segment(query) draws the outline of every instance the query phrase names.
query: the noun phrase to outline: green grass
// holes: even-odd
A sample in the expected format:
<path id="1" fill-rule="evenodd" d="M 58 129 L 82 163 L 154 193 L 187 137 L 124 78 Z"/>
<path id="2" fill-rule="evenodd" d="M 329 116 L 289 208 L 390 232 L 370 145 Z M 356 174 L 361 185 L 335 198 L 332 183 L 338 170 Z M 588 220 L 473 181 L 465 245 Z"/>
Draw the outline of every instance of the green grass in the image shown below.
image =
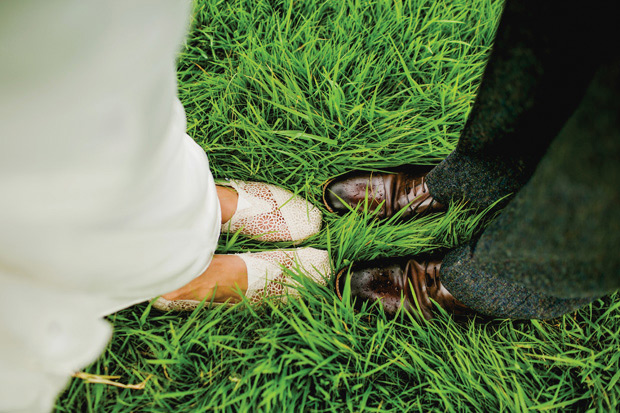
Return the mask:
<path id="1" fill-rule="evenodd" d="M 620 296 L 615 293 L 577 312 L 552 321 L 475 320 L 461 325 L 445 314 L 430 324 L 422 324 L 406 313 L 390 321 L 376 307 L 354 313 L 349 300 L 338 301 L 331 285 L 320 288 L 293 274 L 302 283 L 301 300 L 292 299 L 287 306 L 270 301 L 259 307 L 240 306 L 196 311 L 190 314 L 162 314 L 143 303 L 110 316 L 115 331 L 113 339 L 100 359 L 84 370 L 87 374 L 121 376 L 111 380 L 120 384 L 145 384 L 140 389 L 125 388 L 74 378 L 57 402 L 57 412 L 296 411 L 368 412 L 379 411 L 617 411 L 620 399 Z M 500 0 L 434 1 L 201 0 L 196 4 L 192 29 L 179 61 L 179 93 L 188 115 L 188 132 L 207 150 L 214 176 L 263 181 L 281 185 L 320 205 L 321 185 L 330 177 L 354 169 L 381 169 L 406 163 L 435 164 L 452 151 L 474 100 L 501 8 Z M 365 212 L 338 217 L 325 212 L 323 230 L 303 245 L 329 250 L 335 270 L 355 260 L 416 253 L 463 243 L 484 224 L 483 215 L 471 215 L 463 205 L 452 205 L 448 213 L 403 224 L 380 224 Z M 235 252 L 275 248 L 268 244 L 222 236 L 219 252 Z"/>

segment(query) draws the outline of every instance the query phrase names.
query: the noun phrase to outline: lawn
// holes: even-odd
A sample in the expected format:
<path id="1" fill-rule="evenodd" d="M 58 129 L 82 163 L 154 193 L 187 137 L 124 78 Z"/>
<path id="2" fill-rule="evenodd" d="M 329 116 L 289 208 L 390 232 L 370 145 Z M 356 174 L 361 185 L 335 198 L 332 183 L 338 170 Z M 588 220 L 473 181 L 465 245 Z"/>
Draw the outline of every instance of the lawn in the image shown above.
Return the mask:
<path id="1" fill-rule="evenodd" d="M 453 151 L 476 94 L 501 9 L 502 1 L 350 0 L 200 0 L 195 4 L 192 28 L 178 62 L 179 94 L 187 112 L 189 134 L 207 151 L 215 177 L 271 182 L 299 193 L 324 210 L 323 231 L 302 245 L 329 250 L 335 270 L 353 261 L 385 256 L 414 254 L 464 243 L 493 217 L 467 210 L 467 205 L 453 204 L 447 213 L 402 223 L 376 221 L 367 210 L 338 217 L 321 207 L 321 185 L 331 177 L 353 169 L 382 169 L 407 163 L 436 164 Z M 333 291 L 333 281 L 325 288 L 308 283 L 299 273 L 290 275 L 302 282 L 301 297 L 283 305 L 274 301 L 258 306 L 204 309 L 186 314 L 164 314 L 143 303 L 109 316 L 115 335 L 102 356 L 72 381 L 57 402 L 57 412 L 303 411 L 362 412 L 389 411 L 617 411 L 620 404 L 620 295 L 606 297 L 577 312 L 551 321 L 472 320 L 461 324 L 444 314 L 429 325 L 405 313 L 389 320 L 377 307 L 354 313 L 349 301 L 340 302 Z M 231 236 L 220 238 L 220 254 L 271 249 L 273 245 Z M 96 376 L 110 376 L 98 384 Z"/>

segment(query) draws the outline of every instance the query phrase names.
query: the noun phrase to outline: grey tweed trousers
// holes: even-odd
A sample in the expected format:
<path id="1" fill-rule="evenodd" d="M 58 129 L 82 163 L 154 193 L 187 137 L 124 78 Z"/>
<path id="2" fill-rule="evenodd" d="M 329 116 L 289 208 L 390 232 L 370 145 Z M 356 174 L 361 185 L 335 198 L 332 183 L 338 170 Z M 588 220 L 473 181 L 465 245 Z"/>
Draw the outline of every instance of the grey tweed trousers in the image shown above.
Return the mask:
<path id="1" fill-rule="evenodd" d="M 514 318 L 552 318 L 574 310 L 620 287 L 620 58 L 615 48 L 609 48 L 610 40 L 617 37 L 609 21 L 614 14 L 600 1 L 585 8 L 571 9 L 556 1 L 542 2 L 508 0 L 499 25 L 492 53 L 486 68 L 476 101 L 455 151 L 427 175 L 429 192 L 441 203 L 465 199 L 473 206 L 483 208 L 501 199 L 504 209 L 479 237 L 447 254 L 441 266 L 442 282 L 455 297 L 478 312 L 492 316 Z"/>

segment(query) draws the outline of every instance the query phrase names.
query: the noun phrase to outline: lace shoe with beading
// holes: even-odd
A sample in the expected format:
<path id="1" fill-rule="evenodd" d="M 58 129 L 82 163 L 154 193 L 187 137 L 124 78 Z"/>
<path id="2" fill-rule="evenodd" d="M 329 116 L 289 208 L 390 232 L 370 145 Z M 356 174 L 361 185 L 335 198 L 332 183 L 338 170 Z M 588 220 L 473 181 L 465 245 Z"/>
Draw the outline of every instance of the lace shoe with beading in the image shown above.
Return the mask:
<path id="1" fill-rule="evenodd" d="M 288 250 L 277 250 L 254 253 L 248 253 L 234 254 L 243 260 L 246 265 L 248 280 L 248 288 L 245 295 L 251 303 L 258 303 L 268 297 L 277 297 L 285 302 L 288 296 L 300 296 L 296 288 L 300 286 L 297 281 L 290 278 L 287 272 L 291 271 L 311 279 L 321 285 L 325 285 L 331 274 L 331 269 L 329 257 L 327 251 L 307 247 Z M 153 301 L 153 307 L 163 311 L 192 311 L 200 305 L 201 301 L 197 300 L 170 300 L 160 297 Z M 221 303 L 213 301 L 212 305 L 219 306 L 223 305 L 230 306 L 235 303 L 231 302 Z"/>
<path id="2" fill-rule="evenodd" d="M 296 244 L 315 234 L 320 230 L 322 218 L 320 210 L 301 197 L 275 185 L 256 182 L 231 180 L 224 182 L 218 182 L 218 185 L 232 187 L 238 194 L 238 204 L 237 209 L 232 218 L 221 226 L 222 233 L 239 231 L 243 235 L 252 237 L 258 240 L 275 242 L 284 241 L 291 241 Z"/>
<path id="3" fill-rule="evenodd" d="M 331 268 L 327 251 L 308 247 L 291 250 L 278 250 L 255 253 L 246 253 L 237 255 L 245 261 L 248 273 L 248 289 L 245 296 L 252 302 L 259 302 L 267 297 L 278 296 L 285 302 L 288 295 L 299 296 L 297 289 L 299 283 L 288 276 L 286 270 L 300 273 L 310 278 L 315 282 L 321 285 L 325 285 L 331 274 Z"/>

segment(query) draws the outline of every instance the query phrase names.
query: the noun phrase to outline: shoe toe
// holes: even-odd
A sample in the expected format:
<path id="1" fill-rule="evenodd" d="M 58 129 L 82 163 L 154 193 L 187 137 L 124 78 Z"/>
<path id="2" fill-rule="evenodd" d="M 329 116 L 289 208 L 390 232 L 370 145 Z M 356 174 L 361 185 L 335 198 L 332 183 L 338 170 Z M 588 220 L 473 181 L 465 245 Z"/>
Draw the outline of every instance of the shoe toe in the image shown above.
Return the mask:
<path id="1" fill-rule="evenodd" d="M 300 248 L 296 250 L 298 261 L 305 271 L 307 275 L 319 284 L 326 285 L 326 280 L 330 278 L 331 274 L 331 267 L 328 251 L 309 247 L 306 248 Z"/>
<path id="2" fill-rule="evenodd" d="M 383 183 L 381 174 L 372 175 L 367 173 L 361 173 L 355 172 L 335 179 L 327 183 L 324 188 L 324 193 L 323 197 L 325 206 L 330 212 L 334 212 L 342 215 L 361 204 L 368 201 L 368 207 L 372 209 L 377 207 L 383 201 L 384 197 L 382 187 Z"/>
<path id="3" fill-rule="evenodd" d="M 321 211 L 305 199 L 288 191 L 278 187 L 272 186 L 271 189 L 288 230 L 287 239 L 282 239 L 282 241 L 292 241 L 297 244 L 319 232 L 322 224 L 322 215 Z"/>
<path id="4" fill-rule="evenodd" d="M 351 296 L 354 300 L 354 307 L 359 311 L 365 302 L 372 304 L 378 300 L 380 300 L 385 313 L 392 315 L 396 313 L 401 306 L 404 286 L 402 282 L 402 268 L 398 263 L 394 263 L 385 265 L 383 263 L 369 264 L 359 263 L 352 266 L 347 276 L 347 269 L 340 272 L 336 283 L 338 296 L 341 297 L 341 293 L 344 289 L 347 278 L 350 278 L 350 286 Z"/>
<path id="5" fill-rule="evenodd" d="M 347 199 L 347 185 L 342 181 L 334 181 L 325 185 L 324 194 L 324 203 L 328 211 L 336 213 L 344 213 L 348 210 L 347 205 L 342 201 Z"/>
<path id="6" fill-rule="evenodd" d="M 257 253 L 250 253 L 236 254 L 245 262 L 248 273 L 248 288 L 246 295 L 252 302 L 260 302 L 264 297 L 276 295 L 285 299 L 286 292 L 295 296 L 299 295 L 295 288 L 299 283 L 291 279 L 284 273 L 282 267 L 291 270 L 298 270 L 318 284 L 325 285 L 331 274 L 331 269 L 328 251 L 308 247 L 291 250 L 276 250 Z M 285 288 L 284 284 L 291 286 Z"/>

